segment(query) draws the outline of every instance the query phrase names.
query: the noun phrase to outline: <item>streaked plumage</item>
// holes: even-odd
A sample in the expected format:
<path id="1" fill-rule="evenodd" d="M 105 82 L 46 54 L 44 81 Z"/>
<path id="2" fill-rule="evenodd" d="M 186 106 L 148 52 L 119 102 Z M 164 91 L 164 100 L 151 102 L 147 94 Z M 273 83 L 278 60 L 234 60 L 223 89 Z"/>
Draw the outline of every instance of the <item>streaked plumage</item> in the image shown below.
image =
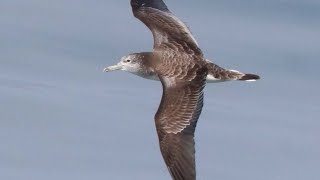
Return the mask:
<path id="1" fill-rule="evenodd" d="M 116 65 L 105 68 L 105 71 L 124 70 L 145 78 L 162 81 L 163 93 L 160 105 L 155 116 L 155 123 L 159 139 L 160 149 L 165 162 L 173 180 L 195 180 L 196 178 L 194 135 L 198 119 L 201 113 L 203 105 L 203 90 L 207 82 L 217 82 L 233 80 L 254 80 L 259 79 L 259 76 L 251 74 L 246 74 L 233 70 L 226 70 L 216 65 L 205 59 L 201 50 L 198 46 L 198 44 L 185 24 L 172 14 L 162 0 L 131 0 L 132 9 L 134 16 L 140 20 L 151 30 L 154 40 L 153 52 L 134 53 L 122 58 L 120 62 Z"/>

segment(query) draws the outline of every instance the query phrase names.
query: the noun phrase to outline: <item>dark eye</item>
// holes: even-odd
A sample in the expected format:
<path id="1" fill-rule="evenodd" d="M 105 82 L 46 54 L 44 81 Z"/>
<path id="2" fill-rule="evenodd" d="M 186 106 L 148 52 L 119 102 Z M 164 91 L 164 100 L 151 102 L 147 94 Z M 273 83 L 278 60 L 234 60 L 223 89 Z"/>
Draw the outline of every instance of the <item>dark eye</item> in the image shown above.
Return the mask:
<path id="1" fill-rule="evenodd" d="M 128 63 L 132 61 L 129 59 L 128 59 L 124 62 L 128 62 Z"/>

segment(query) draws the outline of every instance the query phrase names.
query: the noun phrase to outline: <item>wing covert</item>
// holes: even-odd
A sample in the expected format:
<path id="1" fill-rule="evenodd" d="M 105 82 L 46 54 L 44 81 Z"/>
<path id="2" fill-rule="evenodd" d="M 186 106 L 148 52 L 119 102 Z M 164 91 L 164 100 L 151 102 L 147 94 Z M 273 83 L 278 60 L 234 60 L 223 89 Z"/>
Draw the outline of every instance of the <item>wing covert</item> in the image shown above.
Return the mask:
<path id="1" fill-rule="evenodd" d="M 143 22 L 151 31 L 153 35 L 154 41 L 154 49 L 169 48 L 175 49 L 179 49 L 190 53 L 192 51 L 193 54 L 202 55 L 202 53 L 195 39 L 191 33 L 188 27 L 178 18 L 171 13 L 165 4 L 162 0 L 131 0 L 131 4 L 134 16 Z"/>
<path id="2" fill-rule="evenodd" d="M 207 74 L 206 69 L 199 68 L 195 70 L 197 75 L 190 81 L 183 81 L 168 77 L 160 77 L 163 87 L 163 93 L 160 105 L 155 117 L 161 152 L 168 169 L 171 175 L 174 180 L 195 180 L 196 178 L 194 136 L 195 130 L 199 116 L 200 116 L 203 105 L 203 89 L 205 86 L 205 78 Z"/>

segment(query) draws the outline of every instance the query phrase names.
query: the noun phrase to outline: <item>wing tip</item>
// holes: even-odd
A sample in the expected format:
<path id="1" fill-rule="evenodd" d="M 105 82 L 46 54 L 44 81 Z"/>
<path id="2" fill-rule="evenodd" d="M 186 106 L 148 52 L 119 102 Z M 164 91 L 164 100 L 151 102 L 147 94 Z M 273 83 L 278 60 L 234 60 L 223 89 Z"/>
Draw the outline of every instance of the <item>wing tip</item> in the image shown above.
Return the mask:
<path id="1" fill-rule="evenodd" d="M 160 10 L 161 11 L 169 12 L 169 10 L 165 3 L 164 4 L 163 0 L 131 0 L 131 6 L 134 11 L 137 10 L 142 7 L 148 7 Z"/>

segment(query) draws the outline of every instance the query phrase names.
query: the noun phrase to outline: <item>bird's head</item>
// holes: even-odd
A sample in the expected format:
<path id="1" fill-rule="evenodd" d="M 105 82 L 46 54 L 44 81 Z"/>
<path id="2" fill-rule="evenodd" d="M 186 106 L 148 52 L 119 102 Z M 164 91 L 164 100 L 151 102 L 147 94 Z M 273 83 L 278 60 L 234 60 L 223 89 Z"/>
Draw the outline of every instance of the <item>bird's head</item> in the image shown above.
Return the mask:
<path id="1" fill-rule="evenodd" d="M 136 73 L 140 71 L 141 69 L 141 60 L 139 55 L 135 54 L 131 54 L 126 56 L 125 56 L 121 58 L 120 62 L 115 65 L 104 68 L 104 72 L 108 72 L 117 70 L 121 70 L 133 73 Z"/>

